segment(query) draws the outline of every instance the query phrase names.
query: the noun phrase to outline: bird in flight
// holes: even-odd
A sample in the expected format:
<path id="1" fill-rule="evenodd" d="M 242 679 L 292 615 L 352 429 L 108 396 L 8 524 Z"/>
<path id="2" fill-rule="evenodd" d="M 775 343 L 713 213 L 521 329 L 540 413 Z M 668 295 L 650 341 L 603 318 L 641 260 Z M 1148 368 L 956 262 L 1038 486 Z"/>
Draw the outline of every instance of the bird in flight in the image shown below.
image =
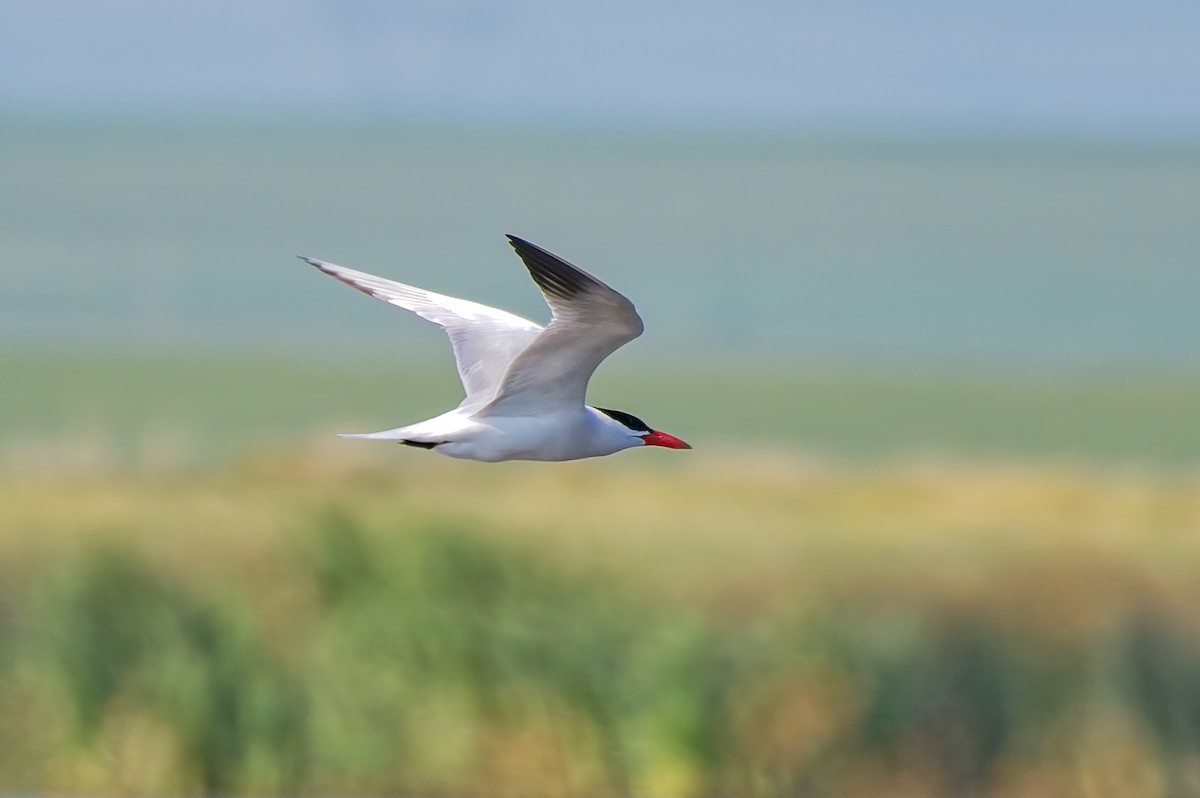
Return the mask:
<path id="1" fill-rule="evenodd" d="M 643 332 L 643 322 L 628 299 L 593 276 L 540 247 L 509 234 L 508 239 L 544 295 L 553 317 L 546 327 L 507 312 L 467 300 L 450 297 L 319 260 L 301 258 L 318 269 L 364 293 L 407 310 L 442 327 L 450 338 L 465 397 L 457 407 L 431 419 L 376 433 L 345 434 L 341 437 L 389 440 L 458 458 L 486 461 L 527 460 L 561 461 L 608 455 L 624 449 L 642 446 L 691 449 L 685 441 L 653 428 L 631 413 L 586 405 L 585 396 L 589 377 L 608 355 Z"/>

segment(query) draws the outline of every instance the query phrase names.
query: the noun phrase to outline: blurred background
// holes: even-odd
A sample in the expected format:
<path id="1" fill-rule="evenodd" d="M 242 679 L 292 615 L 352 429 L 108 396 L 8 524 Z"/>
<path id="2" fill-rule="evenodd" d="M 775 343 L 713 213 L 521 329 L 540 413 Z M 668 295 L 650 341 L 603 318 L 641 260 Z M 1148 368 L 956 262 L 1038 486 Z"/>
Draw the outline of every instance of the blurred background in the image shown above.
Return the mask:
<path id="1" fill-rule="evenodd" d="M 275 2 L 14 4 L 0 33 L 0 376 L 0 790 L 24 794 L 676 796 L 1200 795 L 1200 423 L 1200 6 L 1171 0 L 970 6 L 943 1 L 822 3 Z M 331 437 L 425 418 L 457 402 L 458 383 L 442 332 L 321 276 L 293 256 L 305 254 L 545 320 L 545 305 L 502 236 L 519 234 L 598 274 L 637 302 L 648 332 L 605 364 L 592 382 L 591 402 L 628 410 L 696 445 L 696 452 L 633 452 L 596 462 L 487 466 Z"/>

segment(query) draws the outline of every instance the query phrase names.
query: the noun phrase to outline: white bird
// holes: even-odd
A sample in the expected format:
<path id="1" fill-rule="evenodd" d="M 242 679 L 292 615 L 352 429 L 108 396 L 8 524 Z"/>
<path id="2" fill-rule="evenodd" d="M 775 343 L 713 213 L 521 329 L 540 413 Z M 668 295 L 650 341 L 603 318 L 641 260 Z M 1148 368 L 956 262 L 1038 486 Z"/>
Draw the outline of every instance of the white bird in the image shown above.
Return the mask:
<path id="1" fill-rule="evenodd" d="M 553 316 L 546 328 L 523 318 L 482 304 L 435 293 L 315 259 L 301 258 L 327 274 L 371 296 L 407 310 L 442 327 L 450 338 L 465 396 L 456 408 L 430 419 L 381 432 L 343 435 L 341 437 L 389 440 L 459 458 L 485 461 L 526 460 L 562 461 L 606 455 L 641 445 L 691 449 L 683 440 L 653 428 L 629 413 L 585 405 L 585 393 L 590 376 L 608 355 L 643 332 L 643 323 L 630 300 L 589 274 L 535 245 L 509 234 L 508 239 L 541 290 Z"/>

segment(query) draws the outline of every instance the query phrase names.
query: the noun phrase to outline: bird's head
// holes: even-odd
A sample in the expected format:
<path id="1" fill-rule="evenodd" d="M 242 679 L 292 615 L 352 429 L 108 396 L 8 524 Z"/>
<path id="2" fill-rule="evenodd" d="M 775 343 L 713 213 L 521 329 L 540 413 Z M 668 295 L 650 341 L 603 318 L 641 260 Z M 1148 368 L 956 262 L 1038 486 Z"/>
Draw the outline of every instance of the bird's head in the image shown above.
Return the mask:
<path id="1" fill-rule="evenodd" d="M 642 445 L 657 446 L 675 449 L 692 449 L 690 445 L 678 438 L 667 433 L 653 429 L 639 418 L 623 411 L 601 408 L 595 408 L 599 411 L 627 430 L 631 438 L 641 439 Z"/>

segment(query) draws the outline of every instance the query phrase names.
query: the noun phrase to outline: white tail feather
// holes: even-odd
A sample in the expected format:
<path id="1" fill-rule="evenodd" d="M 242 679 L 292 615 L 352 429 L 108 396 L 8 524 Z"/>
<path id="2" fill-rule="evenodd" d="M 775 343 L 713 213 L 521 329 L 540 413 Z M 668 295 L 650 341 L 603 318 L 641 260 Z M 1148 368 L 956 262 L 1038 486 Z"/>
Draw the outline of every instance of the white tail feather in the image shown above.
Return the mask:
<path id="1" fill-rule="evenodd" d="M 390 440 L 401 440 L 407 438 L 402 429 L 395 429 L 372 433 L 338 433 L 338 437 L 344 438 L 363 439 Z"/>

